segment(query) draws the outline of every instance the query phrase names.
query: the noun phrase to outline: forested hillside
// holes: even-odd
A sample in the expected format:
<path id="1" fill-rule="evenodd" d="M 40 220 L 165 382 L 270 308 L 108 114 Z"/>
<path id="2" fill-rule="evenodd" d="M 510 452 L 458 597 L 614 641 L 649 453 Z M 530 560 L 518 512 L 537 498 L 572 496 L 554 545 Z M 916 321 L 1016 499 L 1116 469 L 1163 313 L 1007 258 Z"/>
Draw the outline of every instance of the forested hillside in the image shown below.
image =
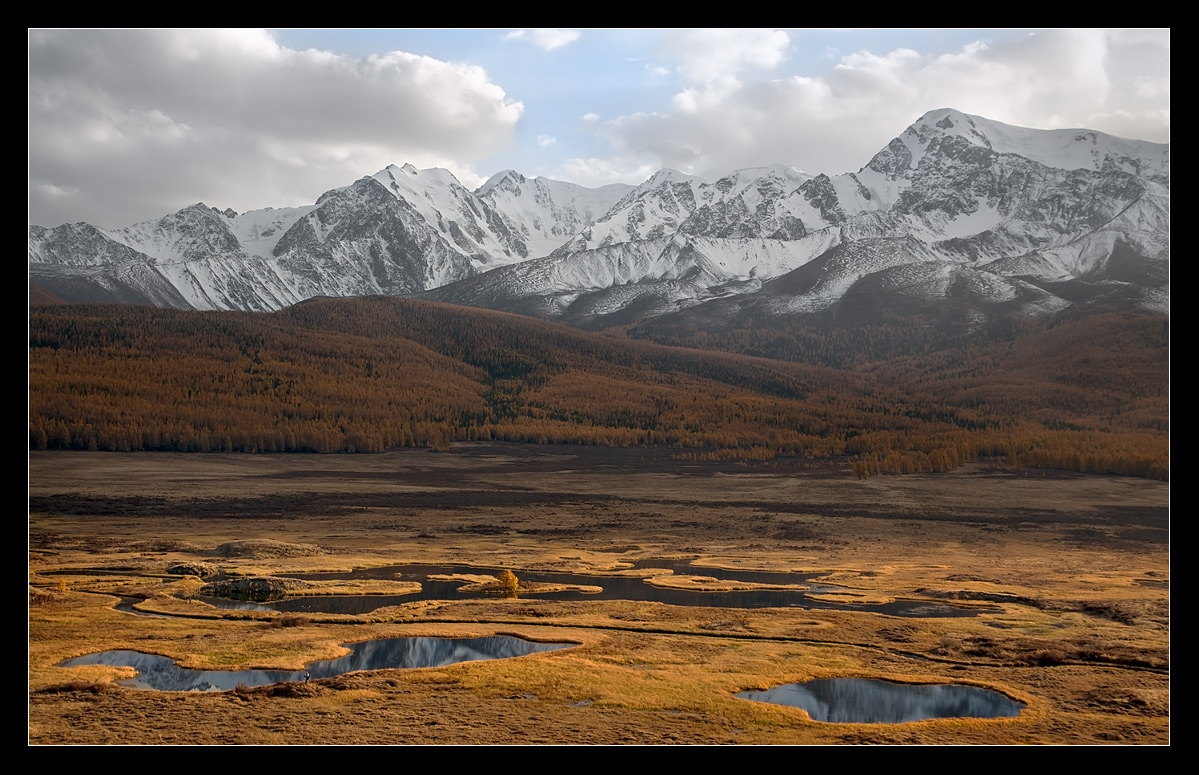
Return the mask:
<path id="1" fill-rule="evenodd" d="M 825 332 L 840 354 L 801 362 L 816 334 L 775 332 L 797 347 L 758 347 L 749 334 L 741 350 L 783 352 L 793 361 L 671 347 L 504 314 L 396 298 L 319 299 L 273 313 L 183 311 L 126 305 L 60 305 L 30 309 L 30 448 L 212 452 L 376 452 L 405 445 L 444 449 L 457 440 L 671 446 L 679 457 L 833 462 L 851 466 L 858 475 L 946 470 L 983 456 L 1010 465 L 1167 478 L 1168 466 L 1168 331 L 1165 316 L 1148 313 L 1108 313 L 1042 323 L 987 339 L 922 342 L 905 329 L 902 350 L 878 345 L 898 332 Z"/>

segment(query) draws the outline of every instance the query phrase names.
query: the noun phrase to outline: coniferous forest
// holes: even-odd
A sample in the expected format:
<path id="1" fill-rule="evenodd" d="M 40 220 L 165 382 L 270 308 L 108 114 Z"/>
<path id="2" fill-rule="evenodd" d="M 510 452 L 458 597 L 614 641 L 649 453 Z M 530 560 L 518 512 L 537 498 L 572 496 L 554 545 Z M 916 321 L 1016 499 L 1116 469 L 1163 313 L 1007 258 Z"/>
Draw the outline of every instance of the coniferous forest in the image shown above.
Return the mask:
<path id="1" fill-rule="evenodd" d="M 184 311 L 128 305 L 52 305 L 31 307 L 29 323 L 29 448 L 129 451 L 353 453 L 415 446 L 446 450 L 452 442 L 475 440 L 673 448 L 679 460 L 720 459 L 850 467 L 857 476 L 946 471 L 981 458 L 1009 468 L 1066 470 L 1167 479 L 1169 466 L 1168 321 L 1163 315 L 1121 311 L 1022 322 L 1001 332 L 951 336 L 916 319 L 856 328 L 768 328 L 712 332 L 634 328 L 593 333 L 519 316 L 396 298 L 317 299 L 273 313 Z"/>

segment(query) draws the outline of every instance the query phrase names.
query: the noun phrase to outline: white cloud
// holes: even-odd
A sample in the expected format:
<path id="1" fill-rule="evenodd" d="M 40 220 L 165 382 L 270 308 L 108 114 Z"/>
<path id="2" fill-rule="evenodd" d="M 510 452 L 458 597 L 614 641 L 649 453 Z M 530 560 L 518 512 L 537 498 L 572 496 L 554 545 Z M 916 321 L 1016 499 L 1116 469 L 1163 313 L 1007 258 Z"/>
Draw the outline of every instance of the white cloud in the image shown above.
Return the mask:
<path id="1" fill-rule="evenodd" d="M 536 28 L 534 29 L 522 29 L 511 31 L 504 36 L 504 40 L 527 42 L 544 50 L 549 51 L 563 47 L 579 39 L 580 35 L 579 31 L 572 29 Z"/>
<path id="2" fill-rule="evenodd" d="M 78 195 L 78 189 L 65 189 L 51 184 L 38 182 L 34 184 L 41 194 L 48 197 L 66 197 Z"/>
<path id="3" fill-rule="evenodd" d="M 778 30 L 750 29 L 680 29 L 666 32 L 661 39 L 660 48 L 663 54 L 678 62 L 678 70 L 687 80 L 704 84 L 738 75 L 745 70 L 767 70 L 777 67 L 785 60 L 790 41 L 788 33 Z"/>
<path id="4" fill-rule="evenodd" d="M 1170 122 L 1170 30 L 1085 30 L 1047 30 L 1015 40 L 980 40 L 947 53 L 909 44 L 853 51 L 815 44 L 803 72 L 794 61 L 808 34 L 763 30 L 681 30 L 620 36 L 609 56 L 620 59 L 608 74 L 602 61 L 588 71 L 605 76 L 555 107 L 570 111 L 551 121 L 552 110 L 528 111 L 477 66 L 398 51 L 362 57 L 287 48 L 268 32 L 253 30 L 92 31 L 38 30 L 29 31 L 29 201 L 31 222 L 52 225 L 75 219 L 114 227 L 161 215 L 196 201 L 237 209 L 310 203 L 322 193 L 393 163 L 448 167 L 465 185 L 482 182 L 473 165 L 520 168 L 529 164 L 559 164 L 553 174 L 591 184 L 642 179 L 663 165 L 697 175 L 771 163 L 791 164 L 815 173 L 856 170 L 908 124 L 930 109 L 952 107 L 1012 124 L 1039 127 L 1089 127 L 1121 136 L 1168 142 Z M 485 36 L 498 47 L 501 37 L 551 49 L 579 39 L 576 30 L 525 30 Z M 536 118 L 547 122 L 522 133 L 537 143 L 512 143 L 518 122 Z M 544 82 L 520 93 L 539 94 Z"/>
<path id="5" fill-rule="evenodd" d="M 1170 78 L 1166 76 L 1164 77 L 1140 77 L 1135 80 L 1135 85 L 1136 93 L 1140 96 L 1152 99 L 1170 95 Z"/>
<path id="6" fill-rule="evenodd" d="M 584 186 L 597 187 L 613 183 L 640 183 L 652 175 L 659 168 L 651 161 L 618 157 L 614 158 L 573 158 L 566 161 L 562 166 L 560 177 Z M 556 173 L 553 177 L 559 177 Z"/>
<path id="7" fill-rule="evenodd" d="M 441 164 L 471 177 L 470 162 L 506 147 L 524 110 L 478 67 L 397 51 L 358 59 L 315 50 L 295 51 L 278 45 L 270 33 L 252 30 L 98 31 L 55 30 L 29 33 L 29 138 L 31 222 L 54 225 L 69 217 L 115 227 L 167 213 L 197 200 L 238 209 L 312 202 L 318 194 L 394 163 Z M 92 203 L 86 211 L 62 209 L 64 197 L 47 195 L 52 190 L 80 191 L 79 199 Z"/>
<path id="8" fill-rule="evenodd" d="M 689 82 L 661 112 L 627 114 L 598 124 L 596 130 L 612 142 L 614 159 L 646 159 L 693 174 L 775 163 L 792 164 L 813 173 L 856 171 L 890 140 L 926 111 L 947 106 L 1011 124 L 1035 127 L 1084 127 L 1160 142 L 1169 141 L 1169 31 L 1150 31 L 1058 30 L 1041 32 L 1014 42 L 991 44 L 979 41 L 941 57 L 901 47 L 881 54 L 863 50 L 841 56 L 833 66 L 819 75 L 763 78 L 756 73 L 774 68 L 786 57 L 787 41 L 762 32 L 734 30 L 669 33 L 662 49 L 673 53 Z"/>

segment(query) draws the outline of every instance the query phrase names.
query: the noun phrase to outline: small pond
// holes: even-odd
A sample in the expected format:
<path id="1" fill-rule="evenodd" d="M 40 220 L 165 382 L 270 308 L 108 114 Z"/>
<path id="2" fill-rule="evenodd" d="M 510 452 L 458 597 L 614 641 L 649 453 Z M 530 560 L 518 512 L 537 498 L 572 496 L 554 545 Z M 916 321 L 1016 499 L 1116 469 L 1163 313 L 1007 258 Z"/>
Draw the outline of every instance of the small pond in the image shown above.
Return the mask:
<path id="1" fill-rule="evenodd" d="M 779 686 L 765 691 L 747 691 L 736 694 L 740 698 L 801 708 L 815 721 L 842 723 L 900 723 L 930 719 L 963 717 L 984 718 L 1012 717 L 1019 715 L 1023 705 L 996 691 L 963 685 L 928 685 L 904 684 L 872 679 L 835 678 Z"/>
<path id="2" fill-rule="evenodd" d="M 306 671 L 313 679 L 326 678 L 356 671 L 388 669 L 436 667 L 462 662 L 508 658 L 558 650 L 575 645 L 571 643 L 538 643 L 510 636 L 493 636 L 470 639 L 454 639 L 422 637 L 382 639 L 344 645 L 353 652 L 341 658 L 311 663 L 305 671 L 262 670 L 222 671 L 183 668 L 167 657 L 126 650 L 108 651 L 79 657 L 60 663 L 60 667 L 91 665 L 133 667 L 139 674 L 133 678 L 117 681 L 120 685 L 141 689 L 164 691 L 229 691 L 241 685 L 249 687 L 306 680 Z"/>
<path id="3" fill-rule="evenodd" d="M 903 617 L 969 617 L 1000 608 L 962 607 L 923 601 L 898 601 L 876 604 L 860 604 L 813 598 L 814 594 L 846 593 L 852 590 L 817 581 L 820 574 L 733 570 L 693 565 L 687 560 L 659 560 L 637 561 L 634 570 L 669 570 L 677 574 L 708 576 L 716 579 L 766 584 L 801 584 L 805 589 L 751 589 L 725 592 L 678 589 L 651 585 L 643 577 L 517 570 L 517 575 L 524 582 L 602 587 L 601 592 L 564 591 L 527 594 L 533 600 L 615 600 L 648 601 L 681 606 L 703 606 L 746 609 L 772 607 L 792 607 L 870 612 Z M 470 596 L 458 590 L 465 582 L 430 580 L 428 576 L 473 573 L 496 575 L 502 568 L 449 565 L 428 565 L 410 564 L 360 570 L 347 573 L 295 574 L 294 578 L 314 580 L 393 579 L 419 581 L 423 587 L 419 592 L 403 595 L 377 596 L 302 596 L 266 603 L 253 603 L 206 597 L 205 601 L 221 608 L 271 610 L 292 613 L 328 613 L 350 615 L 368 613 L 379 608 L 424 600 L 467 600 Z"/>

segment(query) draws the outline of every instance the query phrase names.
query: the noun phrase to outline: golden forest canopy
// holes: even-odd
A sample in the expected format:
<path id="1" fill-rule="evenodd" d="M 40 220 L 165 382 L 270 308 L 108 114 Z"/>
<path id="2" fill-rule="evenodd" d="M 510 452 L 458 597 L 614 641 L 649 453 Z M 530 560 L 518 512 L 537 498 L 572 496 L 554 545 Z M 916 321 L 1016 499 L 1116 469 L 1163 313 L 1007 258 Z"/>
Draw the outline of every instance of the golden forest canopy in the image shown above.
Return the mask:
<path id="1" fill-rule="evenodd" d="M 1166 478 L 1168 470 L 1168 329 L 1161 314 L 1115 312 L 1025 325 L 1024 330 L 990 340 L 914 341 L 912 326 L 900 336 L 886 330 L 827 332 L 843 349 L 820 365 L 798 361 L 817 338 L 809 331 L 769 331 L 776 350 L 794 352 L 792 361 L 660 345 L 499 313 L 396 298 L 319 299 L 273 313 L 184 311 L 127 305 L 63 305 L 31 308 L 29 351 L 31 449 L 162 450 L 200 452 L 377 452 L 406 445 L 446 449 L 451 442 L 471 440 L 674 447 L 681 458 L 837 460 L 861 475 L 945 470 L 985 456 L 1010 465 Z M 876 356 L 887 337 L 905 342 L 884 359 Z"/>

